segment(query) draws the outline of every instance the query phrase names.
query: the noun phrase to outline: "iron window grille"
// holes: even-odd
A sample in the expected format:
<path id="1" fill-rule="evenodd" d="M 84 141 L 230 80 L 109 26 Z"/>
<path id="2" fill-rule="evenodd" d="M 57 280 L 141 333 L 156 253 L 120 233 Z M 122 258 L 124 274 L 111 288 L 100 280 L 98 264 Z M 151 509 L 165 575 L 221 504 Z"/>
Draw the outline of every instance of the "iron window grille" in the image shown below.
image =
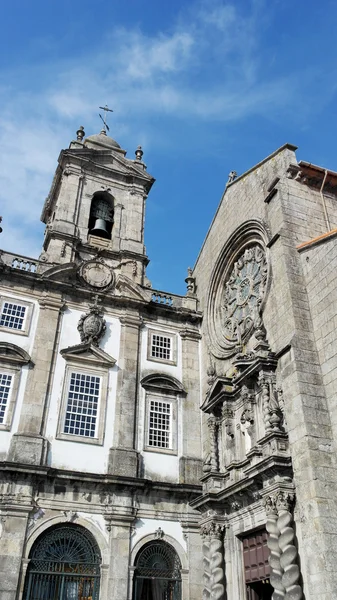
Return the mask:
<path id="1" fill-rule="evenodd" d="M 148 544 L 141 549 L 136 559 L 136 563 L 133 600 L 140 600 L 143 598 L 156 598 L 156 600 L 181 600 L 181 565 L 179 557 L 173 548 L 167 543 L 163 541 L 156 541 Z"/>
<path id="2" fill-rule="evenodd" d="M 79 526 L 66 526 L 62 525 L 49 530 L 39 538 L 33 547 L 30 556 L 30 560 L 25 583 L 24 600 L 99 600 L 100 571 L 101 556 L 97 544 L 90 532 Z"/>

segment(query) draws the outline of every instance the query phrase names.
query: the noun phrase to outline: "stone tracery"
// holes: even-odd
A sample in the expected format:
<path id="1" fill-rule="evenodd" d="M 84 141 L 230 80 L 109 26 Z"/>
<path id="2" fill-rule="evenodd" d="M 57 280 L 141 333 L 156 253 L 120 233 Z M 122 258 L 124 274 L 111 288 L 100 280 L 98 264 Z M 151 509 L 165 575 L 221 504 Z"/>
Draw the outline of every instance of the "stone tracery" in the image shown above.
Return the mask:
<path id="1" fill-rule="evenodd" d="M 241 343 L 242 339 L 247 335 L 253 326 L 255 313 L 261 302 L 265 291 L 267 275 L 267 266 L 265 253 L 260 245 L 257 244 L 244 250 L 237 259 L 227 280 L 224 289 L 222 313 L 222 325 L 225 339 L 227 343 L 232 344 Z"/>

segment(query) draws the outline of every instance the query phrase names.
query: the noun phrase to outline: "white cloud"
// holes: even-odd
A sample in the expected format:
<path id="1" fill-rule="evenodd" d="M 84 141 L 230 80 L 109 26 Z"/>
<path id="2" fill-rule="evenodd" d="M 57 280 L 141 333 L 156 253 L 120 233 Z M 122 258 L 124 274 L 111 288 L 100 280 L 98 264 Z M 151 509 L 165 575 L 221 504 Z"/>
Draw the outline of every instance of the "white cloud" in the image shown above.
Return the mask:
<path id="1" fill-rule="evenodd" d="M 116 28 L 102 39 L 96 47 L 92 45 L 86 56 L 49 65 L 44 84 L 43 69 L 47 67 L 40 66 L 39 79 L 35 78 L 35 88 L 20 87 L 20 79 L 13 75 L 12 82 L 0 90 L 3 105 L 0 122 L 0 148 L 4 157 L 0 167 L 0 212 L 4 217 L 1 245 L 18 249 L 17 239 L 24 238 L 23 254 L 36 253 L 38 244 L 26 234 L 32 224 L 38 221 L 42 204 L 49 187 L 59 151 L 68 142 L 70 125 L 85 125 L 88 133 L 98 129 L 97 106 L 107 103 L 114 108 L 113 137 L 136 125 L 149 144 L 160 144 L 153 120 L 153 115 L 174 115 L 174 119 L 203 120 L 216 120 L 224 123 L 257 114 L 272 115 L 277 111 L 292 104 L 298 93 L 294 76 L 266 78 L 260 64 L 262 60 L 259 51 L 261 6 L 259 2 L 251 2 L 241 15 L 237 4 L 208 0 L 191 6 L 189 13 L 180 19 L 175 30 L 146 35 L 139 30 Z M 24 79 L 29 82 L 29 72 Z"/>

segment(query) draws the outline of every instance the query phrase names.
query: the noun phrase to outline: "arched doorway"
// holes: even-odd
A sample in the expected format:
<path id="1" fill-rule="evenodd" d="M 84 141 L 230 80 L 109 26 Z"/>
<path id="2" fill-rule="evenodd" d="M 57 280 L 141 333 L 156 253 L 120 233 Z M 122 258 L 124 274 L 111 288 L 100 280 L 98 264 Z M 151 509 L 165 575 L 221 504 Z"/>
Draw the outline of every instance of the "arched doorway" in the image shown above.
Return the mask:
<path id="1" fill-rule="evenodd" d="M 92 534 L 83 527 L 72 524 L 62 524 L 48 530 L 37 539 L 32 548 L 29 556 L 30 560 L 27 572 L 23 598 L 27 600 L 98 600 L 99 596 L 100 571 L 101 555 L 97 544 Z"/>
<path id="2" fill-rule="evenodd" d="M 163 541 L 155 541 L 147 543 L 139 552 L 135 562 L 134 589 L 133 600 L 181 600 L 181 564 L 177 554 L 170 544 Z"/>

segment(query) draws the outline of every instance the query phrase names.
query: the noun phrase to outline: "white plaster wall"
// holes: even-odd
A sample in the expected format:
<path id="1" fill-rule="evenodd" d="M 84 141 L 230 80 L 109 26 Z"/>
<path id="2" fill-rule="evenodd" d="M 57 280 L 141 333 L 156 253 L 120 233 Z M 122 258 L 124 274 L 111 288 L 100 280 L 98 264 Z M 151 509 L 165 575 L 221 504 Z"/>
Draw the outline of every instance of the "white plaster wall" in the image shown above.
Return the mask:
<path id="1" fill-rule="evenodd" d="M 78 516 L 90 522 L 96 527 L 99 529 L 103 536 L 106 539 L 107 543 L 109 539 L 109 535 L 108 532 L 106 528 L 106 523 L 103 515 L 99 514 L 90 514 L 83 512 L 77 512 Z"/>
<path id="2" fill-rule="evenodd" d="M 103 445 L 98 445 L 87 443 L 84 437 L 78 436 L 78 441 L 55 440 L 62 401 L 63 385 L 66 368 L 66 361 L 58 353 L 53 381 L 46 432 L 46 436 L 51 443 L 51 450 L 49 460 L 49 464 L 53 467 L 89 472 L 104 473 L 107 469 L 109 449 L 112 445 L 117 380 L 120 334 L 120 324 L 118 319 L 105 314 L 107 328 L 104 337 L 100 343 L 100 348 L 117 360 L 117 364 L 109 370 L 108 389 L 105 425 L 105 432 Z M 63 313 L 59 346 L 59 350 L 75 345 L 80 342 L 77 325 L 83 310 L 68 309 Z"/>
<path id="3" fill-rule="evenodd" d="M 154 534 L 159 527 L 163 530 L 165 534 L 169 535 L 177 541 L 182 547 L 186 552 L 187 548 L 186 542 L 183 536 L 183 533 L 181 525 L 178 521 L 173 521 L 154 519 L 137 519 L 135 523 L 135 528 L 134 533 L 131 540 L 131 549 L 144 537 L 150 534 Z M 163 539 L 165 540 L 165 535 Z"/>
<path id="4" fill-rule="evenodd" d="M 149 323 L 151 324 L 145 324 L 141 332 L 141 378 L 150 373 L 163 373 L 168 374 L 176 378 L 180 381 L 182 380 L 182 348 L 181 339 L 179 333 L 173 328 L 168 327 L 167 325 L 155 324 Z M 168 364 L 147 359 L 148 330 L 150 330 L 156 330 L 160 333 L 174 335 L 177 337 L 177 364 L 175 365 Z"/>
<path id="5" fill-rule="evenodd" d="M 143 327 L 141 334 L 141 379 L 146 375 L 153 373 L 164 373 L 172 376 L 181 382 L 182 380 L 182 347 L 180 335 L 177 331 L 164 325 L 156 324 L 151 323 Z M 138 450 L 143 456 L 144 477 L 148 479 L 175 482 L 179 482 L 179 458 L 182 454 L 182 408 L 183 398 L 178 398 L 177 423 L 178 446 L 176 455 L 167 454 L 163 452 L 152 452 L 144 451 L 145 438 L 146 398 L 146 392 L 140 383 L 139 396 L 138 431 Z M 147 359 L 148 349 L 148 333 L 149 329 L 156 330 L 160 333 L 175 335 L 177 339 L 177 364 L 173 365 L 162 362 L 153 361 Z"/>
<path id="6" fill-rule="evenodd" d="M 1 291 L 1 295 L 11 300 L 17 300 L 18 302 L 29 303 L 33 305 L 32 310 L 29 330 L 27 335 L 23 335 L 19 333 L 14 333 L 9 330 L 2 329 L 0 333 L 1 341 L 13 344 L 25 350 L 31 356 L 32 354 L 39 313 L 39 305 L 36 300 L 26 296 L 14 293 L 9 293 Z M 16 402 L 13 417 L 11 431 L 0 431 L 0 457 L 8 452 L 12 435 L 17 431 L 18 427 L 20 414 L 24 396 L 29 367 L 23 365 L 21 371 Z"/>

